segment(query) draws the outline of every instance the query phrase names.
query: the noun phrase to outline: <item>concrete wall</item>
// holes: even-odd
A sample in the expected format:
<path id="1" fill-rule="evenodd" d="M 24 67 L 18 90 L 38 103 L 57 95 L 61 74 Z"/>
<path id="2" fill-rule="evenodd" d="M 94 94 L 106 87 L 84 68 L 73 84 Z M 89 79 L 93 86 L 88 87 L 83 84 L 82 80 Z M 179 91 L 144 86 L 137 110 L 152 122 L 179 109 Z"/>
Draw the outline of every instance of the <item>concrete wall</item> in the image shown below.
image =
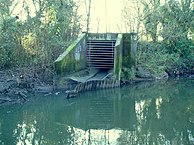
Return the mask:
<path id="1" fill-rule="evenodd" d="M 73 72 L 78 71 L 87 67 L 86 51 L 87 47 L 87 39 L 102 40 L 116 40 L 115 46 L 114 59 L 114 75 L 115 79 L 120 80 L 121 76 L 122 67 L 125 66 L 123 67 L 131 68 L 136 66 L 136 59 L 137 43 L 137 39 L 136 41 L 137 34 L 135 33 L 126 33 L 122 34 L 110 33 L 99 33 L 101 34 L 95 33 L 90 33 L 87 35 L 86 33 L 82 33 L 82 35 L 71 45 L 66 49 L 64 53 L 59 56 L 55 63 L 56 70 L 58 74 L 63 74 L 65 75 L 70 73 L 68 72 Z"/>
<path id="2" fill-rule="evenodd" d="M 118 33 L 89 33 L 88 36 L 88 40 L 116 40 L 117 38 Z"/>
<path id="3" fill-rule="evenodd" d="M 118 34 L 118 35 L 115 46 L 114 57 L 114 75 L 117 80 L 120 80 L 121 76 L 122 64 L 123 57 L 122 59 L 123 53 L 122 55 L 123 51 L 122 52 L 123 48 L 123 34 Z"/>
<path id="4" fill-rule="evenodd" d="M 55 68 L 57 73 L 59 74 L 63 74 L 65 75 L 69 73 L 69 72 L 73 72 L 86 68 L 86 37 L 86 33 L 82 33 L 80 37 L 75 41 L 59 56 L 55 62 Z"/>

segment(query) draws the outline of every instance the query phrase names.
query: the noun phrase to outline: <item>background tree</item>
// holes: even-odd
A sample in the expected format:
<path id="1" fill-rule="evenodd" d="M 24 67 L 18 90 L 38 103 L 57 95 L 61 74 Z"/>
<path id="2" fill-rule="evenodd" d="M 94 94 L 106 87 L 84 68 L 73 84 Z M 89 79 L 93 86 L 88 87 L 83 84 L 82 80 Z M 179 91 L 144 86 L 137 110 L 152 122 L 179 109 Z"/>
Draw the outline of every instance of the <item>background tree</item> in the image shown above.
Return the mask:
<path id="1" fill-rule="evenodd" d="M 78 16 L 76 3 L 72 0 L 61 0 L 57 1 L 43 0 L 34 1 L 36 0 L 24 0 L 22 4 L 21 1 L 16 2 L 12 1 L 0 0 L 0 5 L 2 9 L 0 11 L 0 44 L 1 42 L 0 50 L 0 68 L 21 67 L 32 66 L 35 68 L 51 71 L 53 70 L 53 63 L 60 53 L 62 53 L 64 50 L 71 42 L 80 32 L 80 24 L 79 22 L 80 16 Z M 22 6 L 22 8 L 16 17 L 12 14 L 17 11 L 18 7 Z"/>
<path id="2" fill-rule="evenodd" d="M 155 73 L 159 73 L 165 71 L 169 72 L 181 73 L 181 71 L 191 71 L 194 64 L 194 48 L 193 41 L 187 35 L 192 32 L 193 28 L 194 11 L 192 9 L 192 0 L 183 0 L 179 1 L 169 0 L 162 3 L 158 0 L 141 0 L 140 3 L 139 9 L 134 9 L 139 16 L 135 18 L 140 24 L 134 23 L 136 28 L 137 27 L 139 39 L 138 44 L 139 42 L 138 49 L 138 64 L 146 66 L 150 70 Z M 126 21 L 133 21 L 134 18 L 131 17 L 131 13 L 128 13 L 128 17 L 124 17 Z M 128 9 L 132 8 L 128 4 Z"/>

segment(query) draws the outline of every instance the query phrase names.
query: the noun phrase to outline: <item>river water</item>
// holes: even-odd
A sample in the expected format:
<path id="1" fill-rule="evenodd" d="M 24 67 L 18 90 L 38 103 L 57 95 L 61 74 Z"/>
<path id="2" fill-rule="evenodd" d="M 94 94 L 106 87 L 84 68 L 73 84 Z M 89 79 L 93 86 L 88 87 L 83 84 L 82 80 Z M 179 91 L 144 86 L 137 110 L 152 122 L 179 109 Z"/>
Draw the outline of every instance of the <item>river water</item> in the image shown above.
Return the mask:
<path id="1" fill-rule="evenodd" d="M 173 80 L 166 82 L 153 82 L 141 83 L 134 85 L 121 88 L 104 90 L 92 92 L 88 92 L 81 94 L 77 97 L 69 100 L 64 99 L 64 94 L 55 95 L 55 94 L 47 96 L 43 95 L 35 95 L 33 100 L 23 105 L 19 105 L 5 106 L 0 108 L 0 144 L 5 145 L 40 145 L 87 145 L 106 145 L 110 144 L 117 145 L 137 145 L 135 144 L 144 145 L 178 145 L 180 144 L 185 145 L 194 144 L 194 80 L 182 80 Z"/>

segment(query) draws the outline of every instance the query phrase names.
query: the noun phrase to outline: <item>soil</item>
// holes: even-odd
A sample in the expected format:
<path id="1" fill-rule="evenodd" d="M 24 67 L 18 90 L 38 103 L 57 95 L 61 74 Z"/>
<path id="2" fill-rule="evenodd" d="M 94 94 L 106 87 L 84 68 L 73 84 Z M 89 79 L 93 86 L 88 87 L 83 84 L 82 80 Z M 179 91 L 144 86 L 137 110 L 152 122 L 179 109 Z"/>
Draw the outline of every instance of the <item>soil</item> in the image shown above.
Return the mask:
<path id="1" fill-rule="evenodd" d="M 57 84 L 55 72 L 50 70 L 55 70 L 53 69 L 42 68 L 37 69 L 33 68 L 15 68 L 17 69 L 12 69 L 4 70 L 0 71 L 0 106 L 4 105 L 21 104 L 22 104 L 34 98 L 32 97 L 34 93 L 44 93 L 44 95 L 52 94 L 57 91 L 59 91 L 56 94 L 63 91 L 67 90 L 74 85 L 73 83 L 69 82 L 65 85 L 67 86 L 62 86 L 63 90 L 59 87 L 61 87 L 60 83 Z M 186 77 L 190 77 L 194 78 L 194 70 L 182 69 L 174 69 L 176 70 L 171 70 L 167 72 L 170 78 L 173 77 L 179 77 L 181 76 Z M 143 78 L 139 77 L 141 78 L 137 78 L 130 80 L 123 80 L 121 81 L 121 85 L 128 85 L 133 84 L 139 82 L 151 80 L 147 78 Z"/>
<path id="2" fill-rule="evenodd" d="M 54 87 L 53 83 L 53 79 L 54 73 L 49 73 L 44 70 L 45 71 L 38 69 L 35 70 L 31 68 L 21 68 L 17 69 L 12 69 L 0 71 L 0 106 L 4 105 L 17 104 L 22 104 L 30 100 L 30 94 L 41 92 L 44 93 L 49 93 L 53 91 Z"/>

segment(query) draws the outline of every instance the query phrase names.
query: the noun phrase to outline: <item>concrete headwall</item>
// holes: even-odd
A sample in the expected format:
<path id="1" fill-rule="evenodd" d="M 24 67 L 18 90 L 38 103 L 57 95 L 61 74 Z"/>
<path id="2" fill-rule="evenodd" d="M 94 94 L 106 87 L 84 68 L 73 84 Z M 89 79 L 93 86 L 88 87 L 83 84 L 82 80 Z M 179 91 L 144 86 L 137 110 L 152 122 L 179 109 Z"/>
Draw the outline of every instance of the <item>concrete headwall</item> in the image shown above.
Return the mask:
<path id="1" fill-rule="evenodd" d="M 136 40 L 137 34 L 135 33 L 126 33 L 122 34 L 112 33 L 99 33 L 101 34 L 95 33 L 91 33 L 85 34 L 87 33 L 82 33 L 82 35 L 59 56 L 55 62 L 55 66 L 57 74 L 63 74 L 65 75 L 82 69 L 87 68 L 87 60 L 86 56 L 87 52 L 87 40 L 116 40 L 114 54 L 114 78 L 118 80 L 122 79 L 121 78 L 121 74 L 122 68 L 123 67 L 131 68 L 136 66 L 136 60 L 137 42 L 137 38 Z"/>
<path id="2" fill-rule="evenodd" d="M 123 47 L 123 34 L 118 34 L 118 35 L 115 46 L 114 57 L 114 75 L 117 80 L 120 80 L 121 76 L 122 64 L 122 59 L 123 59 L 122 57 L 123 53 L 122 55 L 123 51 L 122 52 Z"/>
<path id="3" fill-rule="evenodd" d="M 73 72 L 86 68 L 86 37 L 86 33 L 82 33 L 80 37 L 78 37 L 76 41 L 75 41 L 59 56 L 55 62 L 55 68 L 57 73 L 60 74 L 68 74 L 69 72 Z"/>
<path id="4" fill-rule="evenodd" d="M 114 59 L 114 75 L 117 80 L 119 80 L 121 79 L 121 75 L 122 67 L 131 68 L 136 66 L 136 60 L 137 42 L 137 38 L 136 40 L 137 34 L 135 33 L 126 33 L 122 34 L 118 34 L 118 36 L 116 40 L 115 48 Z"/>
<path id="5" fill-rule="evenodd" d="M 117 39 L 117 35 L 119 34 L 116 33 L 88 33 L 88 40 L 116 40 Z"/>

